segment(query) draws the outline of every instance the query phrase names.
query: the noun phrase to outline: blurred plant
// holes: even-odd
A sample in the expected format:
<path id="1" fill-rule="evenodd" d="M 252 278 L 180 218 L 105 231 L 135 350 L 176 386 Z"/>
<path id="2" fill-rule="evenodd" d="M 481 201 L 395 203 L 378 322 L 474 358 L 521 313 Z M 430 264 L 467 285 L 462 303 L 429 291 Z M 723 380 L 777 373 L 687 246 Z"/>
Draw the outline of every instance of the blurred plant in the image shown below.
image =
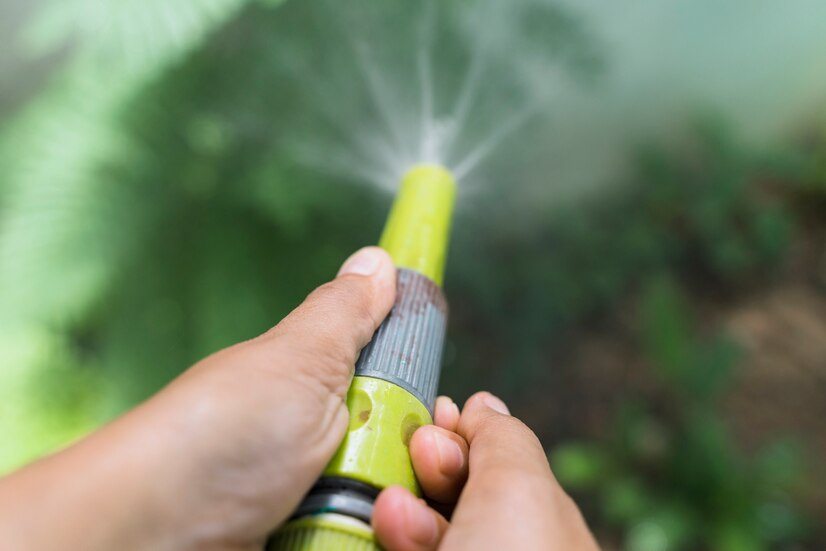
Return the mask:
<path id="1" fill-rule="evenodd" d="M 0 472 L 61 445 L 141 399 L 203 355 L 263 330 L 283 315 L 351 250 L 374 239 L 388 198 L 338 178 L 296 170 L 288 137 L 299 130 L 335 142 L 358 141 L 359 133 L 328 120 L 307 129 L 305 106 L 318 104 L 317 111 L 365 113 L 362 99 L 352 86 L 327 87 L 314 78 L 335 73 L 349 83 L 357 71 L 340 62 L 342 24 L 316 14 L 317 2 L 281 4 L 272 0 L 52 0 L 28 36 L 32 52 L 63 51 L 60 68 L 44 91 L 2 129 L 0 152 L 0 388 Z M 485 176 L 503 184 L 468 197 L 453 246 L 448 285 L 454 312 L 444 390 L 458 398 L 484 385 L 512 397 L 538 379 L 552 388 L 556 371 L 547 369 L 549 349 L 587 319 L 604 314 L 654 273 L 674 272 L 692 283 L 729 290 L 766 276 L 782 257 L 795 223 L 780 192 L 757 185 L 764 176 L 791 168 L 754 153 L 717 121 L 704 120 L 681 143 L 647 148 L 634 178 L 589 200 L 557 207 L 560 189 L 546 171 L 522 172 L 492 166 Z M 604 521 L 625 530 L 632 549 L 655 549 L 698 541 L 699 530 L 724 549 L 749 549 L 757 545 L 745 531 L 759 516 L 758 543 L 790 541 L 800 520 L 778 489 L 788 488 L 781 475 L 797 473 L 791 448 L 781 444 L 749 461 L 733 447 L 714 409 L 714 397 L 725 391 L 736 354 L 725 339 L 697 340 L 668 288 L 655 286 L 648 294 L 644 343 L 675 398 L 664 418 L 651 405 L 630 403 L 620 411 L 617 440 L 568 446 L 554 460 L 563 477 L 601 500 Z M 532 59 L 504 56 L 504 70 L 531 60 L 529 76 L 553 74 L 557 66 L 538 64 L 550 49 L 560 56 L 563 69 L 591 82 L 607 65 L 587 23 L 552 1 L 520 16 L 512 4 L 488 3 L 513 25 L 501 33 L 478 33 L 478 21 L 464 21 L 470 34 L 489 34 L 494 48 L 507 52 L 516 40 L 533 49 Z M 503 144 L 503 155 L 516 163 L 547 155 L 548 134 L 566 133 L 549 124 L 535 137 Z M 451 61 L 433 76 L 450 89 L 460 87 L 469 52 L 459 48 L 439 52 Z M 498 121 L 503 103 L 487 98 L 470 124 L 483 126 Z M 511 81 L 484 77 L 484 89 L 504 87 L 509 111 L 522 100 Z M 398 35 L 418 30 L 387 27 L 387 51 L 408 48 Z M 513 190 L 516 176 L 536 181 L 541 190 Z M 321 157 L 338 171 L 338 158 Z M 394 66 L 393 78 L 410 70 Z M 305 48 L 308 35 L 317 48 Z"/>
<path id="2" fill-rule="evenodd" d="M 273 154 L 275 137 L 262 132 L 260 125 L 277 118 L 278 106 L 269 106 L 263 116 L 250 101 L 235 102 L 257 75 L 248 71 L 246 83 L 228 74 L 223 45 L 214 43 L 216 33 L 244 33 L 243 29 L 226 27 L 249 4 L 247 21 L 271 17 L 269 8 L 247 0 L 184 0 L 172 3 L 129 0 L 115 3 L 74 0 L 48 3 L 26 37 L 33 54 L 59 49 L 66 51 L 48 86 L 13 119 L 4 123 L 0 155 L 0 408 L 0 472 L 66 443 L 152 392 L 186 366 L 211 351 L 264 330 L 286 312 L 350 250 L 373 237 L 360 234 L 355 220 L 369 220 L 378 199 L 357 188 L 346 188 L 335 198 L 309 174 L 298 187 L 290 168 Z M 305 259 L 304 246 L 314 242 L 314 255 Z M 254 65 L 260 78 L 267 63 Z M 252 45 L 273 51 L 270 43 Z M 292 268 L 300 257 L 302 269 Z"/>
<path id="3" fill-rule="evenodd" d="M 723 551 L 747 551 L 781 547 L 797 542 L 805 533 L 805 520 L 793 503 L 791 493 L 805 477 L 795 444 L 777 440 L 751 456 L 737 448 L 717 409 L 717 402 L 731 382 L 738 355 L 737 347 L 720 335 L 701 336 L 696 333 L 682 295 L 671 279 L 660 279 L 649 284 L 643 294 L 640 309 L 642 346 L 655 374 L 665 388 L 664 402 L 628 399 L 617 413 L 614 431 L 607 440 L 596 442 L 573 442 L 557 447 L 550 456 L 555 473 L 566 488 L 590 497 L 603 523 L 622 533 L 623 548 L 633 551 L 659 551 L 702 548 Z"/>
<path id="4" fill-rule="evenodd" d="M 400 49 L 413 59 L 412 69 L 389 64 L 389 77 L 417 78 L 416 54 L 396 27 L 381 24 L 388 15 L 418 21 L 422 6 L 400 1 L 379 7 L 368 1 L 337 12 L 334 2 L 289 3 L 248 0 L 48 1 L 26 37 L 32 55 L 57 52 L 57 70 L 43 90 L 3 127 L 0 150 L 0 365 L 16 368 L 0 370 L 0 401 L 11 413 L 0 417 L 0 433 L 30 435 L 5 441 L 0 472 L 55 447 L 144 398 L 198 358 L 266 329 L 293 307 L 308 290 L 335 271 L 335 264 L 358 246 L 374 241 L 389 198 L 343 176 L 342 163 L 325 149 L 315 152 L 332 176 L 297 167 L 294 150 L 306 133 L 318 142 L 358 143 L 363 121 L 376 107 L 357 81 L 365 76 L 347 35 L 354 20 L 375 18 L 374 30 L 385 38 L 378 56 Z M 549 4 L 522 21 L 519 10 L 507 9 L 514 24 L 533 23 L 534 32 L 519 42 L 542 39 L 541 27 L 554 30 L 550 49 L 586 75 L 597 64 L 577 20 L 563 17 L 561 9 Z M 47 379 L 54 387 L 78 388 L 77 404 L 30 390 Z M 457 2 L 445 9 L 452 22 L 444 35 L 467 33 Z M 464 73 L 451 66 L 433 74 L 457 89 Z M 468 48 L 451 48 L 454 63 L 467 63 Z M 503 82 L 510 102 L 519 100 L 510 81 Z M 65 427 L 53 431 L 55 419 L 65 419 Z M 403 30 L 414 36 L 420 31 L 412 24 Z M 365 168 L 348 159 L 348 170 Z M 414 88 L 401 81 L 393 83 L 408 91 Z M 406 95 L 404 106 L 419 105 Z M 499 111 L 488 105 L 488 116 Z"/>
<path id="5" fill-rule="evenodd" d="M 479 380 L 479 365 L 490 366 L 490 384 L 516 396 L 520 388 L 529 388 L 524 376 L 554 377 L 541 359 L 555 338 L 564 338 L 567 330 L 607 310 L 655 273 L 670 271 L 701 287 L 730 293 L 772 277 L 783 258 L 795 230 L 795 215 L 787 204 L 803 174 L 803 166 L 781 150 L 759 152 L 742 144 L 732 130 L 718 117 L 700 116 L 677 144 L 642 147 L 634 176 L 625 185 L 617 186 L 588 202 L 550 212 L 535 213 L 522 204 L 523 212 L 511 210 L 513 202 L 495 193 L 479 209 L 486 211 L 476 216 L 489 222 L 484 228 L 457 227 L 457 245 L 452 252 L 453 301 L 469 311 L 459 311 L 477 338 L 482 331 L 491 347 L 521 355 L 516 361 L 511 354 L 501 358 L 502 364 L 492 361 L 489 349 L 476 347 L 479 354 L 446 371 L 448 386 L 471 377 Z M 462 346 L 463 354 L 474 355 L 473 345 Z M 502 312 L 507 312 L 509 324 L 500 323 Z M 511 369 L 513 362 L 534 368 Z M 507 270 L 489 269 L 493 265 L 509 266 Z"/>

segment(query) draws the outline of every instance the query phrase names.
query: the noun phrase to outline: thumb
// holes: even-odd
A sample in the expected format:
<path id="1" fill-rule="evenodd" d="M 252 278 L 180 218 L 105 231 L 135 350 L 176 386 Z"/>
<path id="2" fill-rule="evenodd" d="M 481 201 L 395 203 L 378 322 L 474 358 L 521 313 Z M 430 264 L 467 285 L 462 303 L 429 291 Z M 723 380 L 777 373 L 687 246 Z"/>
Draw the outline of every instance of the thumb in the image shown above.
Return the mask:
<path id="1" fill-rule="evenodd" d="M 169 427 L 169 435 L 158 455 L 177 458 L 163 462 L 165 486 L 172 495 L 193 495 L 193 503 L 180 511 L 202 510 L 206 518 L 222 518 L 230 531 L 264 537 L 296 507 L 335 451 L 347 427 L 346 394 L 358 354 L 390 310 L 395 299 L 396 271 L 389 254 L 375 246 L 356 251 L 344 264 L 335 279 L 312 292 L 305 301 L 266 334 L 215 353 L 186 372 L 150 402 L 141 417 L 152 427 Z"/>
<path id="2" fill-rule="evenodd" d="M 345 261 L 334 280 L 319 287 L 309 295 L 307 299 L 262 338 L 266 340 L 273 339 L 291 350 L 294 355 L 301 358 L 315 358 L 315 362 L 297 362 L 296 368 L 304 367 L 310 370 L 306 374 L 336 394 L 343 396 L 349 386 L 353 367 L 361 349 L 368 344 L 372 336 L 392 307 L 396 291 L 396 271 L 389 254 L 379 247 L 365 247 L 355 253 Z"/>
<path id="3" fill-rule="evenodd" d="M 453 515 L 451 528 L 444 539 L 442 548 L 451 550 L 476 549 L 558 549 L 591 551 L 598 549 L 577 507 L 555 480 L 540 442 L 534 433 L 523 423 L 510 414 L 506 405 L 494 395 L 483 392 L 474 395 L 468 400 L 462 412 L 457 431 L 469 444 L 469 477 Z"/>

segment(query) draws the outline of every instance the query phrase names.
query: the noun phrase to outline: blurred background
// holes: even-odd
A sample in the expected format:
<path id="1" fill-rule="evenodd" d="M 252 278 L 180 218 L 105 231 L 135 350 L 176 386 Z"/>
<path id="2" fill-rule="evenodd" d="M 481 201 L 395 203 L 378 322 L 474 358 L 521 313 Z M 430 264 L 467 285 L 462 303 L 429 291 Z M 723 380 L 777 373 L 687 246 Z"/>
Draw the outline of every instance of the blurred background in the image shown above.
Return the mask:
<path id="1" fill-rule="evenodd" d="M 148 396 L 199 358 L 266 330 L 332 274 L 349 252 L 377 240 L 399 171 L 419 160 L 439 160 L 461 173 L 460 197 L 446 283 L 452 309 L 441 389 L 460 401 L 480 388 L 500 395 L 541 437 L 556 475 L 576 499 L 605 549 L 692 550 L 826 549 L 826 181 L 826 4 L 816 0 L 779 3 L 766 0 L 663 2 L 543 0 L 416 2 L 232 0 L 3 0 L 0 4 L 0 354 L 0 474 L 71 442 Z"/>

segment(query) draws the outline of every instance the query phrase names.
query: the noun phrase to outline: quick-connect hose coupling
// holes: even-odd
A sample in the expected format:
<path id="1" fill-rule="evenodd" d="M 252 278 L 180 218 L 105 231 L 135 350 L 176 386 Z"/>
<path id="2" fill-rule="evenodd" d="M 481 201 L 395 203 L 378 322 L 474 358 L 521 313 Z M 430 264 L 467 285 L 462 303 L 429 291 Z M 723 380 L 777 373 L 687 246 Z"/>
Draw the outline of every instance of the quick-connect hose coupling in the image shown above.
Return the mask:
<path id="1" fill-rule="evenodd" d="M 450 173 L 440 166 L 424 165 L 413 168 L 404 177 L 380 241 L 380 246 L 389 252 L 398 269 L 397 294 L 393 309 L 360 355 L 347 399 L 350 420 L 347 432 L 335 456 L 288 523 L 273 535 L 267 549 L 283 551 L 350 549 L 359 551 L 377 549 L 369 524 L 374 500 L 381 489 L 391 485 L 402 485 L 419 496 L 420 490 L 411 464 L 408 447 L 410 439 L 418 427 L 431 423 L 441 365 L 447 318 L 447 304 L 441 289 L 455 193 L 455 183 Z"/>

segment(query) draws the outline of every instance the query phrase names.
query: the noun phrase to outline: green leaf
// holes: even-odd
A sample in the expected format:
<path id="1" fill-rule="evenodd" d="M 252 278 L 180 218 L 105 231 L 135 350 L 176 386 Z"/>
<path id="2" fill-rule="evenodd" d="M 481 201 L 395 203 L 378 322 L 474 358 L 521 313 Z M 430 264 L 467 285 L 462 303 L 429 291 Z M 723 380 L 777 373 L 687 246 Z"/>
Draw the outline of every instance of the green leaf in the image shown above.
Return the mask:
<path id="1" fill-rule="evenodd" d="M 755 531 L 751 525 L 742 523 L 729 522 L 717 528 L 710 536 L 710 543 L 712 548 L 721 551 L 760 551 L 768 548 L 767 542 L 761 541 L 760 535 Z"/>
<path id="2" fill-rule="evenodd" d="M 625 542 L 625 548 L 629 551 L 670 551 L 684 548 L 686 543 L 698 537 L 698 527 L 689 511 L 683 506 L 677 503 L 663 503 L 655 507 L 652 513 L 635 524 L 626 535 Z"/>
<path id="3" fill-rule="evenodd" d="M 674 383 L 681 384 L 691 366 L 693 353 L 690 330 L 690 318 L 682 296 L 674 282 L 665 276 L 651 281 L 644 292 L 641 305 L 642 335 L 645 351 L 660 372 Z"/>
<path id="4" fill-rule="evenodd" d="M 654 500 L 650 492 L 636 476 L 621 476 L 611 479 L 604 483 L 601 493 L 601 507 L 607 521 L 611 523 L 627 526 L 636 524 L 651 512 Z"/>
<path id="5" fill-rule="evenodd" d="M 95 0 L 54 0 L 44 7 L 33 23 L 29 35 L 29 42 L 39 52 L 54 50 L 72 41 L 70 70 L 104 78 L 109 85 L 122 79 L 137 80 L 143 83 L 160 73 L 198 46 L 208 34 L 235 15 L 249 0 L 178 0 L 174 2 L 163 0 L 122 0 L 115 2 L 102 2 Z"/>
<path id="6" fill-rule="evenodd" d="M 595 487 L 610 474 L 611 466 L 610 460 L 603 449 L 596 444 L 576 443 L 569 443 L 555 448 L 550 455 L 549 459 L 554 473 L 563 485 L 572 490 L 591 489 Z"/>

